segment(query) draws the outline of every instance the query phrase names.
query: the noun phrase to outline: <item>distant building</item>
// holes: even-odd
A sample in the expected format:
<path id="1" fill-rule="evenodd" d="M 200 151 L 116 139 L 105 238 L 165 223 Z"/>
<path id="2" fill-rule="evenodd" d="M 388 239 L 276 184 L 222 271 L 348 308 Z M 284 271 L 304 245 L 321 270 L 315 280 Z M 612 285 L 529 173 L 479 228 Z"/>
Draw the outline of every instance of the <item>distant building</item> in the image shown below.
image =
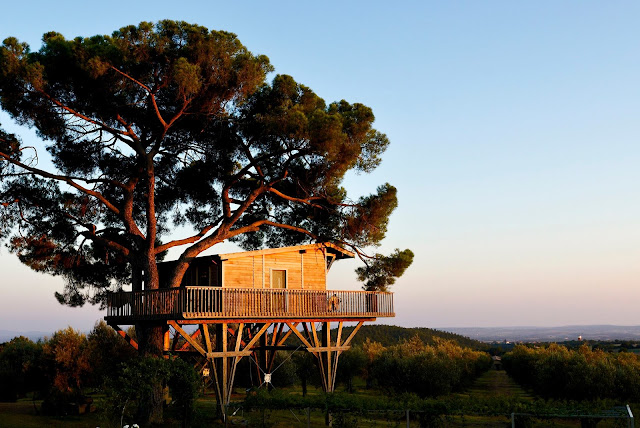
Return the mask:
<path id="1" fill-rule="evenodd" d="M 492 356 L 492 369 L 497 370 L 502 370 L 503 368 L 501 358 L 500 356 Z"/>

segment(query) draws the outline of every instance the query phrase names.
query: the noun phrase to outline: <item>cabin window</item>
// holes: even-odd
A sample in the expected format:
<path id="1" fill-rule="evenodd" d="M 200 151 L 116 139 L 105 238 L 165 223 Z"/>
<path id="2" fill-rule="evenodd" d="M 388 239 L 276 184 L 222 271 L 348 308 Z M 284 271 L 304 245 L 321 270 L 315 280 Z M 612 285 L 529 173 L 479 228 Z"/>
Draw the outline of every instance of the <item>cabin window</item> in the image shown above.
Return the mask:
<path id="1" fill-rule="evenodd" d="M 287 286 L 287 279 L 286 270 L 271 270 L 271 287 L 275 289 L 285 289 Z"/>
<path id="2" fill-rule="evenodd" d="M 198 276 L 198 280 L 197 285 L 202 286 L 208 286 L 210 285 L 209 280 L 209 267 L 207 266 L 201 266 L 197 268 Z"/>
<path id="3" fill-rule="evenodd" d="M 181 286 L 191 286 L 196 285 L 196 269 L 194 266 L 190 266 L 187 270 L 183 276 L 182 283 L 181 281 Z"/>
<path id="4" fill-rule="evenodd" d="M 209 285 L 212 286 L 220 286 L 219 275 L 218 266 L 219 265 L 213 264 L 209 266 Z"/>

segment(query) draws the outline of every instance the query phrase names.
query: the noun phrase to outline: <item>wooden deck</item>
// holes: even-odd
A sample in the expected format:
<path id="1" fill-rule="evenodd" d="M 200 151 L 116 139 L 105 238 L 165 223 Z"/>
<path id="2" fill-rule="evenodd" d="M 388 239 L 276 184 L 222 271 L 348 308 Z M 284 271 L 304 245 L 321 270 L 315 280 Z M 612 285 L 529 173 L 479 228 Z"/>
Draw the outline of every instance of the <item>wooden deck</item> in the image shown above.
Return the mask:
<path id="1" fill-rule="evenodd" d="M 393 305 L 393 293 L 356 291 L 267 289 L 204 287 L 183 287 L 177 288 L 127 292 L 108 293 L 106 322 L 121 324 L 130 324 L 140 321 L 163 320 L 256 320 L 289 319 L 293 320 L 312 319 L 338 319 L 353 320 L 395 316 Z"/>

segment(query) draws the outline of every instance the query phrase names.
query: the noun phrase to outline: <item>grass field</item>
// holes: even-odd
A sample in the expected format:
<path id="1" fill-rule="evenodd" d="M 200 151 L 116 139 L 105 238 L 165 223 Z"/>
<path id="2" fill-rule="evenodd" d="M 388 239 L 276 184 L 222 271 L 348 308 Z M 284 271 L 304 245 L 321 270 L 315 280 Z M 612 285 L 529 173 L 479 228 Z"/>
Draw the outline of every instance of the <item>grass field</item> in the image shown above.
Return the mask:
<path id="1" fill-rule="evenodd" d="M 52 417 L 38 414 L 40 402 L 22 399 L 15 403 L 0 403 L 0 428 L 34 428 L 38 427 L 65 428 L 119 428 L 119 415 L 108 415 L 101 411 L 102 396 L 94 396 L 97 412 L 78 416 Z M 247 426 L 280 428 L 293 427 L 325 427 L 325 412 L 321 409 L 254 410 L 250 412 L 236 406 L 231 406 L 228 426 Z M 492 371 L 485 372 L 465 393 L 454 394 L 459 398 L 511 397 L 521 401 L 531 401 L 535 398 L 510 379 L 504 371 Z M 356 427 L 360 428 L 407 427 L 407 413 L 401 411 L 383 411 L 332 413 L 333 427 Z M 454 415 L 438 419 L 433 426 L 446 427 L 498 427 L 503 428 L 511 426 L 509 415 L 494 416 Z M 193 427 L 225 427 L 216 418 L 216 404 L 214 395 L 208 394 L 197 400 L 193 417 Z M 581 423 L 576 419 L 557 419 L 530 419 L 527 426 L 560 428 L 579 427 Z M 380 391 L 364 389 L 364 383 L 360 380 L 356 381 L 357 394 L 363 397 L 373 396 L 380 397 Z M 604 420 L 598 424 L 598 428 L 619 427 L 627 427 L 627 420 Z M 178 428 L 181 424 L 173 418 L 169 407 L 163 428 Z M 420 414 L 416 412 L 409 412 L 409 424 L 411 428 L 420 426 Z M 320 389 L 310 388 L 310 395 L 321 394 Z M 299 395 L 298 388 L 292 388 L 286 392 Z M 237 394 L 232 398 L 239 401 L 243 400 L 243 395 Z M 136 421 L 122 421 L 127 424 Z"/>

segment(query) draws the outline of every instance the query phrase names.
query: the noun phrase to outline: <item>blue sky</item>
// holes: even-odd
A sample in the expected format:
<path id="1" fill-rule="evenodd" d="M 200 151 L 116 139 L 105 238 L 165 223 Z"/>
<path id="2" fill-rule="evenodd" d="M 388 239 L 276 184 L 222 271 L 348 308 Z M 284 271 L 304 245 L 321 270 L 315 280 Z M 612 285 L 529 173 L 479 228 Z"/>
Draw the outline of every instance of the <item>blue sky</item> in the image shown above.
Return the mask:
<path id="1" fill-rule="evenodd" d="M 4 5 L 0 21 L 0 38 L 12 35 L 38 49 L 42 33 L 53 30 L 70 37 L 109 33 L 124 25 L 167 18 L 194 22 L 207 27 L 234 32 L 251 51 L 267 55 L 278 73 L 290 74 L 329 101 L 344 99 L 369 105 L 375 110 L 377 129 L 387 134 L 392 142 L 380 168 L 370 175 L 348 177 L 347 188 L 356 196 L 373 191 L 377 185 L 389 181 L 399 189 L 399 207 L 392 218 L 383 251 L 409 247 L 417 254 L 414 265 L 395 286 L 396 318 L 384 321 L 407 326 L 445 327 L 452 326 L 603 324 L 640 324 L 636 302 L 640 301 L 640 144 L 640 29 L 640 3 L 628 1 L 595 2 L 585 1 L 509 1 L 319 2 L 112 1 L 100 3 L 23 1 Z M 101 315 L 95 308 L 72 309 L 59 306 L 52 296 L 61 281 L 30 272 L 3 249 L 0 253 L 0 266 L 5 274 L 0 290 L 0 326 L 44 330 L 73 326 L 87 331 Z M 352 262 L 336 264 L 330 276 L 330 288 L 357 289 Z M 6 116 L 0 115 L 1 123 L 36 145 L 34 133 L 14 128 Z"/>

